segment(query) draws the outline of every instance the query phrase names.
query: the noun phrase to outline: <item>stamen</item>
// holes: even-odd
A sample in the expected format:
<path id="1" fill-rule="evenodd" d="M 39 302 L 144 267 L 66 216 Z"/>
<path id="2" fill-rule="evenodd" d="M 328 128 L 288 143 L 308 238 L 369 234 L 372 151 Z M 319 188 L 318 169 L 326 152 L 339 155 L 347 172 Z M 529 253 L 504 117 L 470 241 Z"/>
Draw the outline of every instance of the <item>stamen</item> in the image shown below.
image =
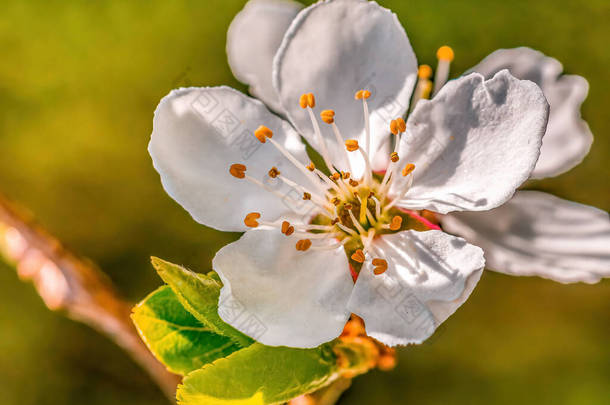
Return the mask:
<path id="1" fill-rule="evenodd" d="M 325 198 L 324 198 L 310 190 L 283 176 L 278 174 L 279 178 L 290 187 L 302 193 L 303 193 L 303 200 L 310 200 L 324 210 L 329 210 L 329 207 Z"/>
<path id="2" fill-rule="evenodd" d="M 334 133 L 338 148 L 344 142 L 343 137 L 340 132 L 338 127 L 334 121 L 334 110 L 333 113 L 333 119 L 331 123 L 330 123 Z M 347 166 L 351 172 L 352 171 L 353 171 L 349 157 L 346 151 L 344 151 L 344 157 L 346 161 Z M 331 110 L 326 110 L 329 111 L 333 111 Z"/>
<path id="3" fill-rule="evenodd" d="M 376 218 L 379 219 L 381 215 L 381 204 L 379 200 L 374 196 L 371 196 L 372 200 L 375 202 Z"/>
<path id="4" fill-rule="evenodd" d="M 331 188 L 332 188 L 339 194 L 343 195 L 344 193 L 339 187 L 337 184 L 332 181 L 323 173 L 319 170 L 318 169 L 314 169 L 314 173 Z M 325 192 L 326 194 L 326 189 Z"/>
<path id="5" fill-rule="evenodd" d="M 295 229 L 288 221 L 283 221 L 281 227 L 281 232 L 287 236 L 289 236 L 294 233 Z"/>
<path id="6" fill-rule="evenodd" d="M 400 133 L 404 133 L 406 130 L 406 124 L 403 118 L 399 117 L 399 118 L 390 121 L 390 130 L 392 134 L 397 135 Z"/>
<path id="7" fill-rule="evenodd" d="M 365 211 L 367 217 L 369 221 L 372 226 L 375 226 L 377 222 L 368 208 L 368 206 Z"/>
<path id="8" fill-rule="evenodd" d="M 335 225 L 345 232 L 353 236 L 358 236 L 358 233 L 356 232 L 352 229 L 346 226 L 339 222 L 336 222 Z M 338 218 L 337 221 L 339 221 Z"/>
<path id="9" fill-rule="evenodd" d="M 367 90 L 359 90 L 355 95 L 355 99 L 361 99 L 363 103 L 363 108 L 365 127 L 365 136 L 366 134 L 365 143 L 367 153 L 371 153 L 371 144 L 370 127 L 370 123 L 368 105 L 366 101 L 371 95 L 371 92 Z"/>
<path id="10" fill-rule="evenodd" d="M 352 152 L 353 152 L 359 149 L 359 145 L 357 140 L 351 139 L 346 141 L 345 140 L 345 144 L 347 151 Z"/>
<path id="11" fill-rule="evenodd" d="M 399 156 L 397 152 L 393 152 L 390 154 L 390 158 L 391 162 L 395 163 L 398 162 L 399 158 Z"/>
<path id="12" fill-rule="evenodd" d="M 310 239 L 304 239 L 297 241 L 297 242 L 295 246 L 297 251 L 304 251 L 308 250 L 311 247 L 312 243 Z"/>
<path id="13" fill-rule="evenodd" d="M 345 141 L 346 151 L 353 152 L 357 150 L 360 151 L 365 163 L 365 167 L 364 179 L 366 184 L 370 184 L 372 172 L 372 168 L 370 164 L 369 156 L 363 149 L 359 147 L 358 141 L 354 139 L 350 139 Z"/>
<path id="14" fill-rule="evenodd" d="M 402 189 L 402 190 L 399 195 L 394 198 L 391 202 L 384 207 L 384 211 L 388 210 L 404 197 L 410 188 L 413 182 L 414 177 L 412 173 L 413 169 L 409 172 L 412 175 L 408 178 L 407 183 Z M 403 172 L 405 171 L 403 168 Z M 407 169 L 407 167 L 404 168 Z M 414 170 L 414 165 L 413 168 Z"/>
<path id="15" fill-rule="evenodd" d="M 355 99 L 357 100 L 362 99 L 366 99 L 370 97 L 371 95 L 370 91 L 366 90 L 360 90 L 355 93 Z"/>
<path id="16" fill-rule="evenodd" d="M 367 233 L 365 230 L 355 217 L 352 210 L 348 210 L 349 215 L 351 220 L 353 224 L 361 235 L 366 235 Z"/>
<path id="17" fill-rule="evenodd" d="M 270 138 L 273 136 L 273 132 L 267 127 L 263 125 L 260 125 L 254 132 L 255 137 L 262 143 L 266 143 L 266 138 Z"/>
<path id="18" fill-rule="evenodd" d="M 359 263 L 363 263 L 365 260 L 365 256 L 362 250 L 361 249 L 357 249 L 351 256 L 351 259 Z"/>
<path id="19" fill-rule="evenodd" d="M 399 230 L 402 224 L 403 218 L 397 215 L 393 217 L 389 225 L 389 229 L 393 231 L 395 231 Z"/>
<path id="20" fill-rule="evenodd" d="M 298 201 L 291 197 L 283 194 L 278 191 L 271 188 L 264 184 L 260 181 L 250 176 L 246 175 L 242 172 L 243 176 L 238 178 L 244 178 L 248 181 L 275 195 L 277 197 L 285 202 L 289 202 L 291 204 L 296 204 L 294 205 L 300 204 Z M 323 211 L 318 213 L 328 216 L 327 212 L 323 212 L 327 209 L 323 207 Z"/>
<path id="21" fill-rule="evenodd" d="M 229 171 L 231 175 L 237 178 L 242 179 L 246 176 L 245 173 L 246 169 L 247 169 L 245 165 L 241 164 L 232 164 L 230 167 Z"/>
<path id="22" fill-rule="evenodd" d="M 332 162 L 330 161 L 328 152 L 326 144 L 321 132 L 319 125 L 314 114 L 313 109 L 315 106 L 315 98 L 313 93 L 305 93 L 300 98 L 299 103 L 302 108 L 307 109 L 308 113 L 310 117 L 316 138 L 319 145 L 321 154 L 324 161 L 329 170 L 332 171 L 333 169 Z M 334 111 L 333 114 L 334 117 Z"/>
<path id="23" fill-rule="evenodd" d="M 309 170 L 299 161 L 287 150 L 275 140 L 269 137 L 268 139 L 273 145 L 279 151 L 298 169 L 305 175 L 319 191 L 326 192 L 323 188 L 320 183 L 311 172 L 311 170 Z"/>
<path id="24" fill-rule="evenodd" d="M 344 239 L 343 241 L 333 244 L 330 245 L 314 246 L 311 247 L 311 250 L 331 250 L 336 249 L 340 247 L 345 245 L 347 243 L 348 239 Z"/>
<path id="25" fill-rule="evenodd" d="M 248 214 L 247 214 L 244 220 L 244 224 L 248 227 L 255 228 L 259 226 L 257 219 L 261 218 L 261 214 L 257 212 L 253 212 Z"/>
<path id="26" fill-rule="evenodd" d="M 349 181 L 349 185 L 353 187 L 357 187 L 359 185 L 358 181 L 351 179 Z"/>
<path id="27" fill-rule="evenodd" d="M 273 178 L 277 178 L 281 173 L 275 166 L 271 168 L 268 173 L 269 177 Z"/>
<path id="28" fill-rule="evenodd" d="M 411 111 L 414 109 L 417 103 L 421 99 L 428 99 L 429 95 L 432 88 L 432 84 L 430 78 L 432 75 L 432 68 L 428 65 L 420 65 L 418 72 L 418 81 L 413 96 L 411 103 L 410 110 Z"/>
<path id="29" fill-rule="evenodd" d="M 301 95 L 299 102 L 301 108 L 308 108 L 306 107 L 314 108 L 315 106 L 315 96 L 311 93 L 306 93 Z"/>
<path id="30" fill-rule="evenodd" d="M 413 172 L 415 168 L 415 165 L 411 163 L 408 163 L 403 169 L 401 173 L 403 175 L 401 176 L 406 176 Z"/>
<path id="31" fill-rule="evenodd" d="M 306 237 L 309 239 L 316 240 L 322 240 L 327 239 L 336 238 L 343 235 L 336 233 L 310 233 L 305 231 L 301 231 L 296 233 L 297 236 Z"/>
<path id="32" fill-rule="evenodd" d="M 334 119 L 335 113 L 333 110 L 323 110 L 320 114 L 322 121 L 328 124 L 332 124 L 334 123 Z"/>
<path id="33" fill-rule="evenodd" d="M 313 172 L 315 170 L 315 166 L 313 162 L 310 162 L 306 167 L 309 171 Z"/>
<path id="34" fill-rule="evenodd" d="M 383 273 L 387 270 L 388 266 L 387 260 L 379 258 L 374 258 L 372 261 L 373 266 L 375 266 L 373 270 L 373 271 L 375 275 L 379 275 Z"/>
<path id="35" fill-rule="evenodd" d="M 443 46 L 438 49 L 437 53 L 438 63 L 434 83 L 434 90 L 433 95 L 437 94 L 447 81 L 449 76 L 450 64 L 454 58 L 454 54 L 453 49 L 448 46 Z"/>
<path id="36" fill-rule="evenodd" d="M 375 230 L 374 228 L 370 228 L 367 234 L 364 235 L 361 239 L 364 249 L 363 248 L 364 253 L 374 252 L 375 250 L 372 244 L 372 241 L 375 235 Z"/>
<path id="37" fill-rule="evenodd" d="M 307 225 L 298 226 L 297 224 L 296 230 L 302 232 L 307 232 L 313 230 L 329 231 L 334 230 L 334 226 L 330 225 L 323 225 L 309 224 L 305 224 Z"/>

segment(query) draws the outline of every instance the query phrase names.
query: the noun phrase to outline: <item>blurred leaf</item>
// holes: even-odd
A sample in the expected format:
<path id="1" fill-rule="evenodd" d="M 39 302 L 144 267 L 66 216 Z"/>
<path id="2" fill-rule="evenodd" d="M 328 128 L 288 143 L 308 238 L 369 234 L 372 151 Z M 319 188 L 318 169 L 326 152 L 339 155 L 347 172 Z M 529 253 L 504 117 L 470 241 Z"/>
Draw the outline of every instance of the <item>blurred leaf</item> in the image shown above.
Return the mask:
<path id="1" fill-rule="evenodd" d="M 238 331 L 223 321 L 218 314 L 218 302 L 220 291 L 222 284 L 214 278 L 192 272 L 182 267 L 155 257 L 152 257 L 152 263 L 155 268 L 162 279 L 172 288 L 183 307 L 205 326 L 215 333 L 229 337 L 236 343 L 242 347 L 246 347 L 250 345 L 255 341 Z"/>
<path id="2" fill-rule="evenodd" d="M 219 358 L 225 357 L 241 348 L 227 337 L 219 335 L 211 331 L 184 309 L 173 290 L 168 286 L 163 286 L 152 293 L 134 308 L 132 318 L 143 340 L 154 355 L 172 372 L 185 375 Z"/>
<path id="3" fill-rule="evenodd" d="M 314 349 L 298 349 L 283 347 L 270 347 L 255 343 L 249 347 L 234 353 L 225 359 L 221 359 L 188 375 L 178 390 L 177 397 L 180 405 L 226 405 L 249 404 L 256 405 L 281 403 L 303 394 L 322 388 L 334 380 L 337 368 L 335 358 L 328 344 Z"/>

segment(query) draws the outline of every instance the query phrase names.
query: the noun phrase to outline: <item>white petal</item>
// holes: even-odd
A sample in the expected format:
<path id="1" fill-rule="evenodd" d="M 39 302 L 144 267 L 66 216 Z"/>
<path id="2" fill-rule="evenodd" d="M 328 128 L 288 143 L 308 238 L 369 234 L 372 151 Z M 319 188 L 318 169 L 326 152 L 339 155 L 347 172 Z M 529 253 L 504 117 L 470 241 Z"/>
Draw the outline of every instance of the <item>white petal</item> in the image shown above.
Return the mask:
<path id="1" fill-rule="evenodd" d="M 282 112 L 277 95 L 272 85 L 272 64 L 274 56 L 280 45 L 285 32 L 294 18 L 303 7 L 300 3 L 289 0 L 250 0 L 240 12 L 234 17 L 227 34 L 227 52 L 229 64 L 236 78 L 245 83 L 249 84 L 251 93 L 265 102 L 268 106 L 276 111 Z"/>
<path id="2" fill-rule="evenodd" d="M 401 164 L 414 163 L 415 167 L 413 185 L 399 205 L 413 209 L 426 209 L 441 213 L 459 210 L 481 211 L 491 209 L 507 201 L 518 187 L 528 178 L 536 163 L 548 116 L 548 105 L 539 87 L 532 82 L 515 79 L 506 71 L 501 71 L 492 79 L 485 81 L 482 76 L 476 73 L 448 82 L 432 100 L 421 100 L 409 118 L 407 125 L 407 133 L 402 137 L 399 152 Z M 404 178 L 395 185 L 393 192 L 398 193 L 405 183 Z"/>
<path id="3" fill-rule="evenodd" d="M 407 231 L 380 237 L 375 243 L 376 254 L 386 259 L 389 265 L 387 271 L 379 275 L 374 275 L 370 261 L 366 261 L 359 275 L 347 308 L 365 320 L 367 334 L 390 346 L 422 342 L 466 300 L 479 280 L 484 267 L 483 250 L 460 239 L 437 230 L 425 232 Z"/>
<path id="4" fill-rule="evenodd" d="M 538 276 L 564 283 L 581 282 L 594 283 L 605 277 L 610 277 L 610 221 L 607 213 L 596 208 L 561 199 L 546 193 L 534 191 L 518 191 L 511 200 L 502 206 L 491 211 L 471 213 L 453 213 L 442 218 L 442 225 L 448 231 L 460 235 L 484 249 L 488 267 L 493 270 L 511 275 Z"/>
<path id="5" fill-rule="evenodd" d="M 295 250 L 296 236 L 286 237 L 277 230 L 262 230 L 256 229 L 247 232 L 237 241 L 222 248 L 213 260 L 213 268 L 220 276 L 224 284 L 219 301 L 219 314 L 223 320 L 242 332 L 266 345 L 311 348 L 334 339 L 341 333 L 348 317 L 347 304 L 353 285 L 346 256 L 342 247 L 331 250 L 310 250 L 303 252 Z"/>
<path id="6" fill-rule="evenodd" d="M 580 108 L 587 96 L 588 90 L 588 83 L 583 77 L 575 75 L 562 75 L 563 68 L 560 62 L 537 51 L 524 47 L 510 49 L 501 49 L 492 53 L 471 70 L 482 74 L 487 77 L 491 77 L 497 72 L 503 69 L 508 69 L 516 78 L 531 80 L 540 86 L 550 105 L 550 113 L 547 129 L 543 141 L 540 158 L 532 174 L 532 178 L 541 178 L 555 176 L 569 170 L 580 163 L 588 153 L 592 143 L 593 137 L 587 124 L 581 117 Z"/>
<path id="7" fill-rule="evenodd" d="M 336 113 L 336 122 L 344 138 L 358 139 L 364 147 L 364 122 L 362 102 L 353 98 L 357 90 L 368 89 L 372 94 L 369 99 L 372 151 L 377 150 L 389 136 L 389 120 L 402 116 L 407 109 L 417 73 L 417 61 L 405 32 L 395 14 L 373 2 L 361 0 L 332 0 L 317 3 L 299 13 L 288 30 L 274 61 L 273 79 L 283 107 L 296 127 L 319 152 L 321 148 L 316 141 L 307 111 L 301 109 L 298 102 L 301 94 L 311 92 L 316 95 L 316 110 L 333 109 Z M 330 125 L 322 124 L 322 129 L 334 161 L 341 169 L 345 168 L 343 157 L 343 144 L 337 145 Z M 352 153 L 356 174 L 362 171 L 362 161 L 358 153 Z"/>
<path id="8" fill-rule="evenodd" d="M 244 163 L 247 167 L 247 174 L 261 181 L 270 181 L 266 173 L 273 166 L 278 167 L 282 173 L 296 181 L 306 184 L 302 174 L 281 155 L 269 142 L 262 144 L 253 135 L 254 130 L 262 123 L 274 131 L 274 139 L 283 145 L 302 161 L 307 162 L 306 152 L 298 136 L 289 124 L 268 111 L 262 103 L 227 87 L 210 88 L 190 88 L 175 90 L 162 99 L 155 113 L 149 151 L 152 157 L 154 166 L 159 173 L 166 192 L 192 215 L 195 220 L 205 225 L 224 231 L 242 231 L 246 229 L 243 220 L 247 213 L 255 211 L 262 213 L 264 219 L 273 220 L 290 208 L 291 189 L 281 182 L 268 182 L 269 186 L 287 197 L 282 199 L 242 179 L 237 179 L 229 174 L 229 166 L 234 163 Z"/>

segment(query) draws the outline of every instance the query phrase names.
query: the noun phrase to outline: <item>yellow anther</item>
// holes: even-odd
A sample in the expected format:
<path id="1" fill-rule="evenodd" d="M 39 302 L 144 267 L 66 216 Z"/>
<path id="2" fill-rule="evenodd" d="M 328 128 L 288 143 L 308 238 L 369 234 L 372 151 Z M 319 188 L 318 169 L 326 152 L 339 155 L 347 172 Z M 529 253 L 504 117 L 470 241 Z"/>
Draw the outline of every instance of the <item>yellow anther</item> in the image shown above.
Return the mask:
<path id="1" fill-rule="evenodd" d="M 340 179 L 341 178 L 341 174 L 337 172 L 333 173 L 330 177 L 332 180 L 336 181 Z"/>
<path id="2" fill-rule="evenodd" d="M 363 99 L 367 99 L 371 96 L 371 92 L 363 89 L 358 91 L 355 94 L 355 99 L 358 100 Z"/>
<path id="3" fill-rule="evenodd" d="M 273 132 L 267 127 L 263 125 L 260 125 L 254 132 L 255 137 L 262 143 L 266 143 L 266 138 L 272 138 L 273 134 Z"/>
<path id="4" fill-rule="evenodd" d="M 281 232 L 284 233 L 287 231 L 290 226 L 290 223 L 287 221 L 283 221 L 281 227 Z"/>
<path id="5" fill-rule="evenodd" d="M 390 123 L 390 130 L 392 134 L 397 135 L 398 133 L 398 126 L 396 120 L 391 120 Z"/>
<path id="6" fill-rule="evenodd" d="M 402 171 L 402 175 L 405 176 L 406 176 L 413 172 L 415 168 L 415 165 L 411 163 L 407 163 L 409 164 L 406 164 Z"/>
<path id="7" fill-rule="evenodd" d="M 441 46 L 437 51 L 437 58 L 440 60 L 451 62 L 454 58 L 454 52 L 451 47 L 447 46 Z"/>
<path id="8" fill-rule="evenodd" d="M 308 170 L 313 172 L 315 170 L 315 166 L 313 162 L 310 162 L 306 167 Z"/>
<path id="9" fill-rule="evenodd" d="M 399 160 L 399 156 L 397 152 L 392 152 L 390 155 L 390 160 L 395 163 Z"/>
<path id="10" fill-rule="evenodd" d="M 355 179 L 350 179 L 349 182 L 350 186 L 355 187 L 357 187 L 359 185 L 358 181 L 354 180 Z"/>
<path id="11" fill-rule="evenodd" d="M 338 218 L 336 218 L 331 221 L 331 225 L 334 225 L 338 223 L 339 221 L 340 223 L 340 219 Z"/>
<path id="12" fill-rule="evenodd" d="M 333 110 L 323 110 L 320 114 L 321 120 L 328 124 L 330 124 L 334 123 L 334 119 L 335 113 Z"/>
<path id="13" fill-rule="evenodd" d="M 350 178 L 351 174 L 350 172 L 341 172 L 341 175 L 344 180 L 346 180 Z"/>
<path id="14" fill-rule="evenodd" d="M 363 263 L 365 260 L 365 256 L 362 250 L 361 249 L 357 249 L 351 256 L 351 259 L 359 263 Z"/>
<path id="15" fill-rule="evenodd" d="M 255 228 L 259 226 L 257 219 L 261 218 L 261 214 L 257 212 L 253 212 L 248 214 L 247 214 L 244 220 L 244 224 L 248 227 Z"/>
<path id="16" fill-rule="evenodd" d="M 291 224 L 287 221 L 283 221 L 281 227 L 281 232 L 287 236 L 289 236 L 294 233 L 294 227 L 290 225 Z"/>
<path id="17" fill-rule="evenodd" d="M 309 249 L 311 247 L 312 243 L 310 239 L 303 239 L 296 242 L 296 249 L 299 251 L 305 251 Z"/>
<path id="18" fill-rule="evenodd" d="M 350 152 L 353 152 L 359 149 L 359 145 L 357 140 L 351 139 L 346 141 L 345 142 L 346 149 Z"/>
<path id="19" fill-rule="evenodd" d="M 406 124 L 403 118 L 400 117 L 396 119 L 398 130 L 400 133 L 404 133 L 406 130 Z"/>
<path id="20" fill-rule="evenodd" d="M 242 164 L 232 164 L 230 167 L 229 171 L 231 175 L 237 178 L 241 179 L 245 177 L 246 166 Z"/>
<path id="21" fill-rule="evenodd" d="M 315 106 L 315 98 L 313 94 L 314 93 L 305 93 L 300 96 L 299 103 L 302 109 L 303 108 L 308 108 L 306 107 L 314 108 Z"/>
<path id="22" fill-rule="evenodd" d="M 390 130 L 392 134 L 397 135 L 406 131 L 406 124 L 404 120 L 404 119 L 399 117 L 399 118 L 390 121 Z"/>
<path id="23" fill-rule="evenodd" d="M 305 200 L 311 200 L 311 194 L 307 192 L 304 192 L 303 195 L 302 199 Z"/>
<path id="24" fill-rule="evenodd" d="M 340 205 L 341 201 L 338 197 L 334 197 L 331 199 L 331 203 L 335 205 L 336 206 Z"/>
<path id="25" fill-rule="evenodd" d="M 421 79 L 429 79 L 432 75 L 432 68 L 428 65 L 424 64 L 419 66 L 418 71 L 418 77 Z"/>
<path id="26" fill-rule="evenodd" d="M 387 270 L 388 266 L 387 260 L 379 258 L 376 258 L 371 261 L 374 267 L 373 271 L 375 275 L 379 275 L 383 273 Z"/>
<path id="27" fill-rule="evenodd" d="M 268 174 L 271 178 L 275 178 L 281 174 L 281 172 L 274 166 L 269 170 Z"/>
<path id="28" fill-rule="evenodd" d="M 390 223 L 390 230 L 395 231 L 399 230 L 402 224 L 402 217 L 401 217 L 397 215 L 393 217 Z"/>

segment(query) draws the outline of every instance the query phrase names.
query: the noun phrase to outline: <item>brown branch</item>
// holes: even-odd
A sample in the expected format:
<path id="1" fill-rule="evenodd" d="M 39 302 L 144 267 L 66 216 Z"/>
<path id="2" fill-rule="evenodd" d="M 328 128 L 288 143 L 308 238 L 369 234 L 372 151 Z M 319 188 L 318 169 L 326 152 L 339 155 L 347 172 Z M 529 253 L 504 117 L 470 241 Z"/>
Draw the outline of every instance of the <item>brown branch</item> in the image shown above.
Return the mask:
<path id="1" fill-rule="evenodd" d="M 26 214 L 0 194 L 0 255 L 16 267 L 19 277 L 23 280 L 31 280 L 48 308 L 54 311 L 63 311 L 72 319 L 86 324 L 104 334 L 127 352 L 152 378 L 160 387 L 170 400 L 175 401 L 175 391 L 180 377 L 168 372 L 162 364 L 155 359 L 140 338 L 130 318 L 132 305 L 118 296 L 106 275 L 91 262 L 78 257 L 66 249 L 53 237 L 35 223 L 30 215 Z"/>

